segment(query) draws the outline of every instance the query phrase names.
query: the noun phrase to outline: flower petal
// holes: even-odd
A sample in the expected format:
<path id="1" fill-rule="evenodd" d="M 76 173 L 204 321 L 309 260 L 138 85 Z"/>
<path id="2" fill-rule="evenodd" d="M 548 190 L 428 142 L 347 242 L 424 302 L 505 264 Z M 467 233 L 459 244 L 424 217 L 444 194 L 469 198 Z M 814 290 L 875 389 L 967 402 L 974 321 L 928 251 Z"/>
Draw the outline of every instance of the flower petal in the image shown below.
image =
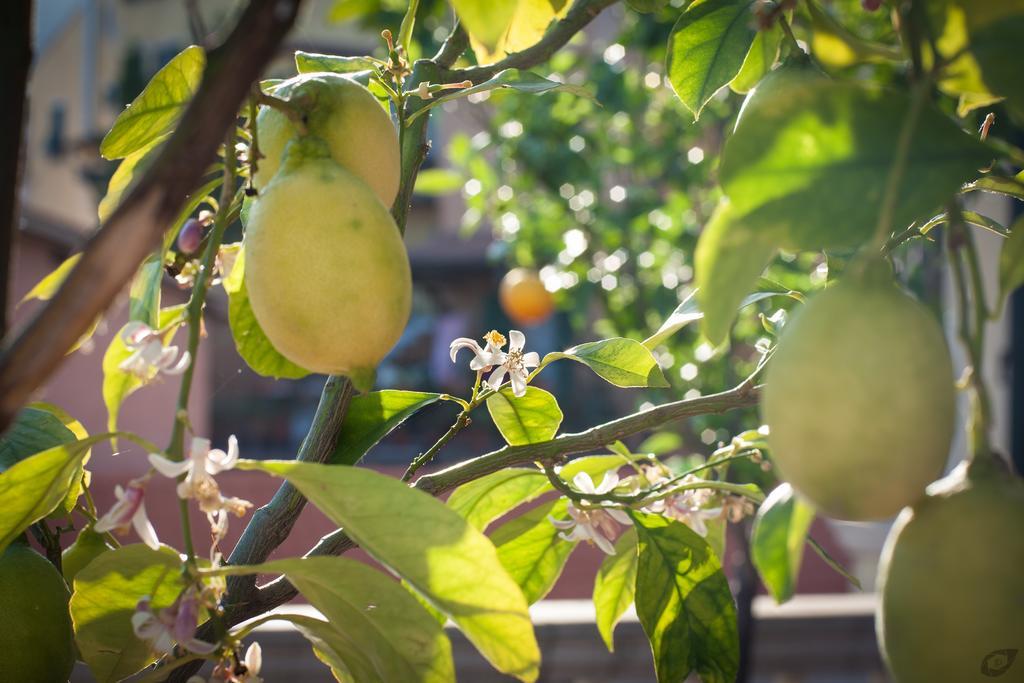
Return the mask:
<path id="1" fill-rule="evenodd" d="M 509 372 L 509 375 L 513 391 L 513 395 L 516 397 L 521 397 L 525 395 L 527 386 L 526 377 L 525 373 L 521 373 L 513 370 Z"/>
<path id="2" fill-rule="evenodd" d="M 520 330 L 510 330 L 509 335 L 509 346 L 510 352 L 521 351 L 525 345 L 525 336 Z"/>
<path id="3" fill-rule="evenodd" d="M 597 492 L 590 475 L 586 472 L 582 471 L 574 475 L 573 483 L 578 491 L 588 494 L 596 494 Z"/>
<path id="4" fill-rule="evenodd" d="M 507 372 L 507 368 L 503 365 L 496 368 L 491 374 L 487 380 L 487 382 L 493 389 L 497 390 L 501 385 Z"/>
<path id="5" fill-rule="evenodd" d="M 480 355 L 483 351 L 479 345 L 475 340 L 469 338 L 461 337 L 451 342 L 450 347 L 450 356 L 453 363 L 456 362 L 456 358 L 458 351 L 464 348 L 468 348 L 476 355 Z"/>
<path id="6" fill-rule="evenodd" d="M 187 460 L 181 461 L 174 461 L 160 454 L 154 453 L 150 453 L 147 458 L 155 470 L 165 477 L 175 478 L 186 472 L 191 466 L 191 462 Z"/>
<path id="7" fill-rule="evenodd" d="M 153 550 L 159 550 L 160 544 L 155 531 L 146 513 L 144 504 L 141 503 L 132 518 L 132 524 L 136 532 L 142 541 Z"/>
<path id="8" fill-rule="evenodd" d="M 530 352 L 523 354 L 521 361 L 524 367 L 531 368 L 539 366 L 540 362 L 540 355 L 536 352 Z"/>

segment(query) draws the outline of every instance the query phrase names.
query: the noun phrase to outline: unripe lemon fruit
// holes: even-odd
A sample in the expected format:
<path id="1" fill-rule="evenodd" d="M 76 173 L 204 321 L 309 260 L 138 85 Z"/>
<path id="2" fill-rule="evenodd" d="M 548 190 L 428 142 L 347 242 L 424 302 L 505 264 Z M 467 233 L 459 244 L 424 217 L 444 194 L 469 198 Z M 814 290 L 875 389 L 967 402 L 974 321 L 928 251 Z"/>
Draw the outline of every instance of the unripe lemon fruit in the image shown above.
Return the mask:
<path id="1" fill-rule="evenodd" d="M 0 557 L 0 675 L 0 681 L 54 683 L 68 680 L 75 661 L 72 627 L 68 607 L 70 593 L 61 575 L 51 563 L 24 543 L 14 541 Z"/>
<path id="2" fill-rule="evenodd" d="M 313 137 L 292 142 L 280 172 L 252 207 L 244 239 L 245 259 L 245 280 L 253 312 L 265 334 L 279 352 L 294 363 L 317 373 L 350 375 L 358 386 L 372 382 L 373 370 L 399 339 L 411 311 L 411 275 L 407 254 L 399 232 L 388 211 L 365 184 L 327 157 L 324 143 Z"/>
<path id="3" fill-rule="evenodd" d="M 519 267 L 508 271 L 499 285 L 499 302 L 506 315 L 517 324 L 526 325 L 534 325 L 545 321 L 552 313 L 554 309 L 553 297 L 544 286 L 536 272 L 530 269 Z"/>
<path id="4" fill-rule="evenodd" d="M 73 543 L 62 552 L 62 572 L 69 586 L 73 585 L 73 580 L 77 573 L 100 555 L 111 549 L 103 535 L 93 531 L 91 526 L 83 529 Z"/>
<path id="5" fill-rule="evenodd" d="M 884 656 L 897 683 L 1024 681 L 1024 482 L 1008 475 L 966 479 L 963 467 L 929 488 L 929 496 L 901 514 L 890 533 L 882 553 L 878 584 L 881 601 L 876 617 L 876 630 Z"/>
<path id="6" fill-rule="evenodd" d="M 333 160 L 365 182 L 385 206 L 390 207 L 394 201 L 399 187 L 400 161 L 397 132 L 389 116 L 369 90 L 362 85 L 341 75 L 332 73 L 310 73 L 299 75 L 281 83 L 274 91 L 274 96 L 292 101 L 306 113 L 306 127 L 309 134 L 326 140 Z M 253 181 L 255 187 L 262 192 L 280 167 L 287 144 L 299 134 L 286 113 L 264 106 L 256 117 L 259 148 L 263 156 L 259 161 Z"/>
<path id="7" fill-rule="evenodd" d="M 825 514 L 845 520 L 874 520 L 890 517 L 923 496 L 926 486 L 940 475 L 947 459 L 954 421 L 954 382 L 950 357 L 940 326 L 928 310 L 893 284 L 887 266 L 875 263 L 867 273 L 852 273 L 840 283 L 812 297 L 785 327 L 767 371 L 761 407 L 768 426 L 772 456 L 783 477 Z"/>

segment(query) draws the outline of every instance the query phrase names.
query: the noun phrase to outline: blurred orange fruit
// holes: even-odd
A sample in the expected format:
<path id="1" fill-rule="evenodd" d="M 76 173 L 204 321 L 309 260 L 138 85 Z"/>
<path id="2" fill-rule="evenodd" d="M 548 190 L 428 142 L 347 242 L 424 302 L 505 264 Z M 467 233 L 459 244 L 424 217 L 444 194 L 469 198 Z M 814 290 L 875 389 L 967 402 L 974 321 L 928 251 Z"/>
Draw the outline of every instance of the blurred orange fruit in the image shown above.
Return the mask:
<path id="1" fill-rule="evenodd" d="M 503 277 L 499 287 L 499 302 L 504 312 L 513 322 L 523 325 L 536 325 L 548 319 L 554 310 L 554 301 L 552 295 L 544 286 L 537 273 L 531 269 L 519 267 L 511 270 Z"/>

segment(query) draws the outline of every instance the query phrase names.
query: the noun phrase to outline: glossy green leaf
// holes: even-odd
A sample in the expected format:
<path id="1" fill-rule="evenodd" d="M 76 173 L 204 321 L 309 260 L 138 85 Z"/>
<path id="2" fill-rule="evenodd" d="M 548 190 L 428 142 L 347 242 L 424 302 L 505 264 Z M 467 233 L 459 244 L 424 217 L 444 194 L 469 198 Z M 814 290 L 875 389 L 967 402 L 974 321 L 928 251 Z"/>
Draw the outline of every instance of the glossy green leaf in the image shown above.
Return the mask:
<path id="1" fill-rule="evenodd" d="M 161 285 L 164 273 L 163 256 L 162 251 L 151 255 L 144 260 L 132 283 L 130 290 L 129 313 L 129 320 L 141 322 L 156 330 L 159 324 L 161 293 Z"/>
<path id="2" fill-rule="evenodd" d="M 92 675 L 101 683 L 120 681 L 154 661 L 149 645 L 134 636 L 131 619 L 141 598 L 148 595 L 152 609 L 162 609 L 172 604 L 184 587 L 180 571 L 182 559 L 177 552 L 166 546 L 154 550 L 142 544 L 133 544 L 104 552 L 75 575 L 70 608 L 76 643 Z"/>
<path id="3" fill-rule="evenodd" d="M 777 250 L 774 245 L 749 231 L 745 225 L 733 221 L 731 204 L 723 203 L 717 209 L 701 234 L 694 254 L 696 290 L 693 301 L 703 313 L 703 333 L 716 346 L 726 340 L 737 311 L 766 266 L 771 262 Z"/>
<path id="4" fill-rule="evenodd" d="M 509 54 L 521 51 L 534 45 L 542 38 L 552 21 L 565 15 L 572 4 L 571 0 L 515 0 L 516 9 L 509 24 L 508 28 L 499 46 L 502 53 Z"/>
<path id="5" fill-rule="evenodd" d="M 678 683 L 695 671 L 705 683 L 733 683 L 738 670 L 739 650 L 735 604 L 720 562 L 704 539 L 684 525 L 661 517 L 634 512 L 633 517 L 638 537 L 639 554 L 637 572 L 635 602 L 639 620 L 651 643 L 658 683 Z"/>
<path id="6" fill-rule="evenodd" d="M 739 71 L 729 84 L 731 89 L 738 93 L 745 93 L 754 88 L 764 75 L 770 71 L 778 58 L 780 47 L 783 37 L 783 32 L 779 24 L 776 23 L 766 30 L 759 30 L 746 55 Z"/>
<path id="7" fill-rule="evenodd" d="M 497 549 L 498 557 L 501 563 L 520 587 L 528 603 L 533 604 L 548 594 L 555 584 L 576 544 L 566 541 L 559 537 L 559 530 L 551 523 L 549 516 L 559 519 L 565 518 L 568 501 L 562 498 L 538 506 L 497 528 L 490 536 Z"/>
<path id="8" fill-rule="evenodd" d="M 676 94 L 697 119 L 705 105 L 717 91 L 736 77 L 757 34 L 751 10 L 755 0 L 696 0 L 682 13 L 673 27 L 669 38 L 666 68 L 671 85 Z"/>
<path id="9" fill-rule="evenodd" d="M 873 236 L 890 169 L 894 162 L 900 128 L 910 106 L 909 96 L 901 92 L 870 89 L 853 82 L 839 82 L 821 78 L 778 78 L 769 88 L 758 88 L 724 149 L 720 169 L 721 184 L 731 201 L 731 222 L 779 247 L 796 250 L 857 247 Z M 932 106 L 925 106 L 918 119 L 908 152 L 904 181 L 900 185 L 893 226 L 904 226 L 942 204 L 991 160 L 992 151 Z"/>
<path id="10" fill-rule="evenodd" d="M 663 343 L 674 334 L 691 323 L 704 318 L 704 313 L 700 310 L 695 290 L 679 305 L 654 334 L 643 342 L 644 346 L 652 350 Z M 736 309 L 741 310 L 750 305 L 777 296 L 788 296 L 790 292 L 776 291 L 754 292 L 744 298 Z"/>
<path id="11" fill-rule="evenodd" d="M 106 434 L 59 445 L 23 458 L 0 473 L 0 500 L 4 501 L 0 515 L 0 553 L 19 534 L 32 524 L 46 516 L 67 499 L 70 490 L 81 482 L 83 463 L 92 445 L 111 437 Z"/>
<path id="12" fill-rule="evenodd" d="M 563 419 L 563 414 L 554 396 L 548 392 L 535 386 L 528 386 L 524 395 L 517 398 L 510 387 L 506 387 L 488 397 L 486 403 L 488 411 L 498 430 L 509 445 L 522 445 L 547 441 L 554 437 Z"/>
<path id="13" fill-rule="evenodd" d="M 614 651 L 614 629 L 619 620 L 633 602 L 635 591 L 638 560 L 637 535 L 635 529 L 627 529 L 615 543 L 616 554 L 605 557 L 598 571 L 593 588 L 593 601 L 596 613 L 596 623 L 602 638 L 610 652 Z"/>
<path id="14" fill-rule="evenodd" d="M 612 338 L 593 342 L 585 343 L 561 352 L 549 353 L 543 359 L 542 366 L 559 359 L 567 358 L 585 364 L 606 381 L 618 387 L 643 387 L 660 388 L 668 386 L 660 367 L 649 349 L 639 342 L 624 338 Z"/>
<path id="15" fill-rule="evenodd" d="M 295 61 L 297 73 L 330 72 L 344 74 L 375 69 L 377 65 L 376 61 L 368 57 L 354 56 L 342 56 L 305 52 L 300 50 L 295 52 Z"/>
<path id="16" fill-rule="evenodd" d="M 1017 219 L 1011 227 L 1010 235 L 1001 248 L 999 264 L 1000 299 L 1000 308 L 1012 291 L 1024 284 L 1024 217 Z"/>
<path id="17" fill-rule="evenodd" d="M 449 169 L 437 168 L 431 168 L 420 172 L 417 176 L 415 183 L 415 193 L 424 196 L 442 196 L 454 193 L 460 190 L 465 182 L 464 176 Z"/>
<path id="18" fill-rule="evenodd" d="M 98 205 L 98 216 L 101 223 L 105 223 L 120 204 L 122 199 L 149 167 L 162 149 L 161 145 L 170 135 L 166 134 L 156 138 L 141 148 L 124 157 L 109 180 L 106 193 Z"/>
<path id="19" fill-rule="evenodd" d="M 522 592 L 503 568 L 490 541 L 440 501 L 397 480 L 366 469 L 289 461 L 245 461 L 240 461 L 238 468 L 260 470 L 286 478 L 334 523 L 343 528 L 370 555 L 393 570 L 456 623 L 478 650 L 499 670 L 528 682 L 537 679 L 540 655 Z"/>
<path id="20" fill-rule="evenodd" d="M 107 427 L 111 431 L 116 430 L 120 408 L 126 398 L 144 385 L 143 379 L 121 369 L 120 365 L 131 356 L 132 352 L 122 340 L 123 327 L 111 340 L 102 360 L 103 376 L 102 394 L 108 415 Z M 160 310 L 159 329 L 168 328 L 163 338 L 165 344 L 170 343 L 178 329 L 184 321 L 185 304 Z"/>
<path id="21" fill-rule="evenodd" d="M 76 253 L 64 260 L 60 265 L 41 280 L 23 297 L 20 303 L 33 299 L 44 300 L 49 300 L 56 292 L 81 257 L 81 253 Z"/>
<path id="22" fill-rule="evenodd" d="M 804 545 L 811 524 L 815 516 L 815 509 L 798 497 L 788 483 L 782 483 L 771 492 L 759 509 L 752 528 L 751 545 L 752 560 L 766 586 L 778 603 L 782 603 L 790 599 L 794 593 L 802 559 Z"/>
<path id="23" fill-rule="evenodd" d="M 206 58 L 203 49 L 197 46 L 188 46 L 154 75 L 143 91 L 135 99 L 118 117 L 100 144 L 100 153 L 107 159 L 122 158 L 146 147 L 173 129 L 179 117 L 197 89 L 205 67 Z"/>
<path id="24" fill-rule="evenodd" d="M 362 563 L 338 557 L 308 557 L 273 561 L 253 567 L 232 568 L 232 573 L 283 573 L 310 604 L 321 612 L 332 630 L 344 635 L 349 645 L 346 649 L 332 648 L 358 681 L 397 681 L 446 683 L 455 679 L 450 643 L 442 627 L 398 581 Z M 352 649 L 360 654 L 352 657 Z"/>
<path id="25" fill-rule="evenodd" d="M 997 176 L 987 175 L 975 181 L 964 186 L 963 192 L 982 191 L 1000 194 L 1024 201 L 1024 174 L 1018 174 L 1018 176 L 1011 178 Z"/>
<path id="26" fill-rule="evenodd" d="M 336 448 L 327 462 L 333 464 L 354 465 L 373 447 L 411 416 L 424 407 L 437 401 L 441 395 L 435 393 L 395 390 L 385 390 L 352 396 L 341 427 Z"/>
<path id="27" fill-rule="evenodd" d="M 229 296 L 228 308 L 229 324 L 237 351 L 249 367 L 258 374 L 279 379 L 297 379 L 309 375 L 309 371 L 288 360 L 276 350 L 260 326 L 251 307 L 244 278 L 245 260 L 243 247 L 237 255 L 230 274 L 233 283 L 237 283 L 237 288 L 232 291 L 227 289 Z"/>
<path id="28" fill-rule="evenodd" d="M 465 484 L 455 489 L 448 499 L 447 504 L 450 508 L 465 518 L 471 525 L 480 530 L 485 530 L 490 523 L 522 504 L 533 500 L 550 489 L 550 484 L 545 476 L 538 468 L 508 468 L 485 476 Z"/>

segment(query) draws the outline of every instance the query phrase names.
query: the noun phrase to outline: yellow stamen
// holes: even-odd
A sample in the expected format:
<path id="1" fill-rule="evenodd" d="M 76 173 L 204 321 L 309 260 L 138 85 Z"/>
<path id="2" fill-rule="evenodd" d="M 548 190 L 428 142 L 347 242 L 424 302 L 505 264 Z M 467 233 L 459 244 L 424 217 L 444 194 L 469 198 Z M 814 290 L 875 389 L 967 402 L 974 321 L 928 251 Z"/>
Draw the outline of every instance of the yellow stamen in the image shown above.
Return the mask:
<path id="1" fill-rule="evenodd" d="M 494 345 L 500 348 L 506 344 L 506 338 L 496 330 L 492 330 L 483 337 L 485 341 Z"/>

